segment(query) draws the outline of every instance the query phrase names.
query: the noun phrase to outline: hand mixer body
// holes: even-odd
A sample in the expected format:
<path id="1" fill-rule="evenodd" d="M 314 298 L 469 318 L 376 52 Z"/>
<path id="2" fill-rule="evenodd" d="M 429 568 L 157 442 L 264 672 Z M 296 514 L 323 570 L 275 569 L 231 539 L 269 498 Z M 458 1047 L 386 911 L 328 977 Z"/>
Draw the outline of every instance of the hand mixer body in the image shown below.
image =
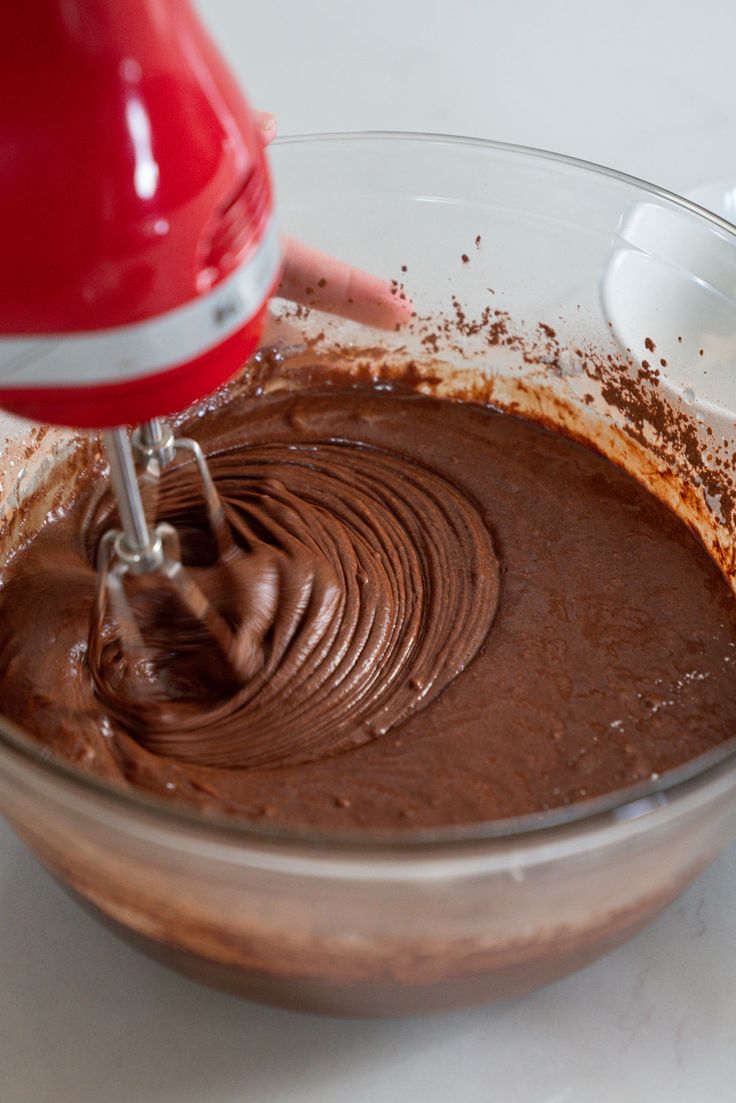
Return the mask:
<path id="1" fill-rule="evenodd" d="M 259 339 L 266 301 L 278 278 L 279 252 L 272 217 L 271 189 L 258 126 L 234 80 L 186 0 L 37 0 L 3 5 L 0 14 L 0 212 L 3 262 L 0 266 L 0 406 L 24 416 L 50 423 L 98 428 L 139 422 L 181 409 L 227 380 L 245 361 Z"/>

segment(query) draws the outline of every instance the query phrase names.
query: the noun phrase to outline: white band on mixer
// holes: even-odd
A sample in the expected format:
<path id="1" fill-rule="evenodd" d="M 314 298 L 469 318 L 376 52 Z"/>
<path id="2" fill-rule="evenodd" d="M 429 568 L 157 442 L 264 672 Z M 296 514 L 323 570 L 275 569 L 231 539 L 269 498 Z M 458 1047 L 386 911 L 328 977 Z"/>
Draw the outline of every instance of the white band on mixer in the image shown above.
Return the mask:
<path id="1" fill-rule="evenodd" d="M 74 335 L 46 334 L 36 337 L 0 338 L 0 375 L 3 389 L 50 386 L 107 384 L 149 376 L 194 359 L 239 330 L 258 311 L 278 275 L 280 252 L 276 227 L 272 221 L 257 250 L 244 264 L 208 294 L 156 317 L 128 325 Z"/>

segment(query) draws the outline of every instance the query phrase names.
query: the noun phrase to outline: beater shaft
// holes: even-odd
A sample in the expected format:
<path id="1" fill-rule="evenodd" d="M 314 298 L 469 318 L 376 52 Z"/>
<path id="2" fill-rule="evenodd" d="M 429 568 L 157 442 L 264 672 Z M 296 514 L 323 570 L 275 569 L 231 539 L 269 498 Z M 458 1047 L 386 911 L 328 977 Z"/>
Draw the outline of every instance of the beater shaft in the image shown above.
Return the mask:
<path id="1" fill-rule="evenodd" d="M 160 541 L 151 532 L 147 523 L 130 442 L 126 430 L 120 427 L 104 431 L 103 438 L 110 469 L 110 476 L 121 523 L 121 532 L 117 550 L 119 555 L 126 560 L 128 567 L 137 574 L 156 569 L 161 565 Z"/>

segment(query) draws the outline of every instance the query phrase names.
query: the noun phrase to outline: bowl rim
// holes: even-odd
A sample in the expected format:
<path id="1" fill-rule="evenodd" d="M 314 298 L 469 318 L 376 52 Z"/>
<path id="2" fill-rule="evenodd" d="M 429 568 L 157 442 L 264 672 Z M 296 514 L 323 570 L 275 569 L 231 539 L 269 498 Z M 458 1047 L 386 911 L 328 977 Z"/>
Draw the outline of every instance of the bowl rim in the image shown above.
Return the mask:
<path id="1" fill-rule="evenodd" d="M 349 854 L 378 849 L 389 854 L 402 851 L 419 856 L 438 849 L 468 848 L 468 844 L 545 843 L 621 825 L 626 821 L 654 818 L 659 824 L 662 813 L 711 785 L 715 792 L 722 790 L 724 780 L 736 779 L 736 736 L 666 774 L 574 804 L 522 816 L 440 828 L 405 828 L 400 831 L 365 830 L 348 832 L 319 831 L 308 828 L 288 828 L 194 810 L 132 788 L 127 789 L 86 773 L 53 756 L 14 723 L 0 713 L 0 770 L 5 761 L 61 783 L 67 797 L 81 796 L 104 802 L 112 811 L 138 813 L 164 827 L 186 829 L 225 841 L 305 850 L 326 848 Z M 329 142 L 354 143 L 385 141 L 470 147 L 568 166 L 592 176 L 602 176 L 631 187 L 704 219 L 736 241 L 736 226 L 689 199 L 627 173 L 575 157 L 538 148 L 468 136 L 424 132 L 368 130 L 364 131 L 327 132 L 280 136 L 271 144 L 275 147 L 310 145 Z"/>

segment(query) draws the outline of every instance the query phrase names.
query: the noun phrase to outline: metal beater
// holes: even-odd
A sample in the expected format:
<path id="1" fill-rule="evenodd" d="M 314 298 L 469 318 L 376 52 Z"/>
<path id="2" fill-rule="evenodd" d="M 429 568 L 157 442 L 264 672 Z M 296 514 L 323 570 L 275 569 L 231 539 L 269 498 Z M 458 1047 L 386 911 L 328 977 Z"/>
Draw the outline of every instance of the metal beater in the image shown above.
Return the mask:
<path id="1" fill-rule="evenodd" d="M 249 671 L 247 657 L 239 648 L 235 634 L 182 564 L 179 536 L 175 527 L 163 521 L 149 526 L 139 484 L 135 459 L 157 480 L 161 470 L 173 461 L 178 452 L 188 452 L 193 459 L 200 480 L 207 519 L 221 560 L 233 552 L 234 546 L 223 508 L 200 445 L 193 439 L 175 437 L 170 427 L 157 417 L 137 427 L 131 438 L 123 428 L 106 430 L 103 436 L 121 527 L 108 530 L 99 543 L 97 557 L 96 622 L 102 623 L 109 610 L 118 626 L 121 649 L 130 659 L 146 658 L 147 650 L 125 589 L 125 577 L 154 573 L 174 590 L 182 607 L 204 627 L 219 648 L 232 674 L 237 677 L 247 677 Z"/>

